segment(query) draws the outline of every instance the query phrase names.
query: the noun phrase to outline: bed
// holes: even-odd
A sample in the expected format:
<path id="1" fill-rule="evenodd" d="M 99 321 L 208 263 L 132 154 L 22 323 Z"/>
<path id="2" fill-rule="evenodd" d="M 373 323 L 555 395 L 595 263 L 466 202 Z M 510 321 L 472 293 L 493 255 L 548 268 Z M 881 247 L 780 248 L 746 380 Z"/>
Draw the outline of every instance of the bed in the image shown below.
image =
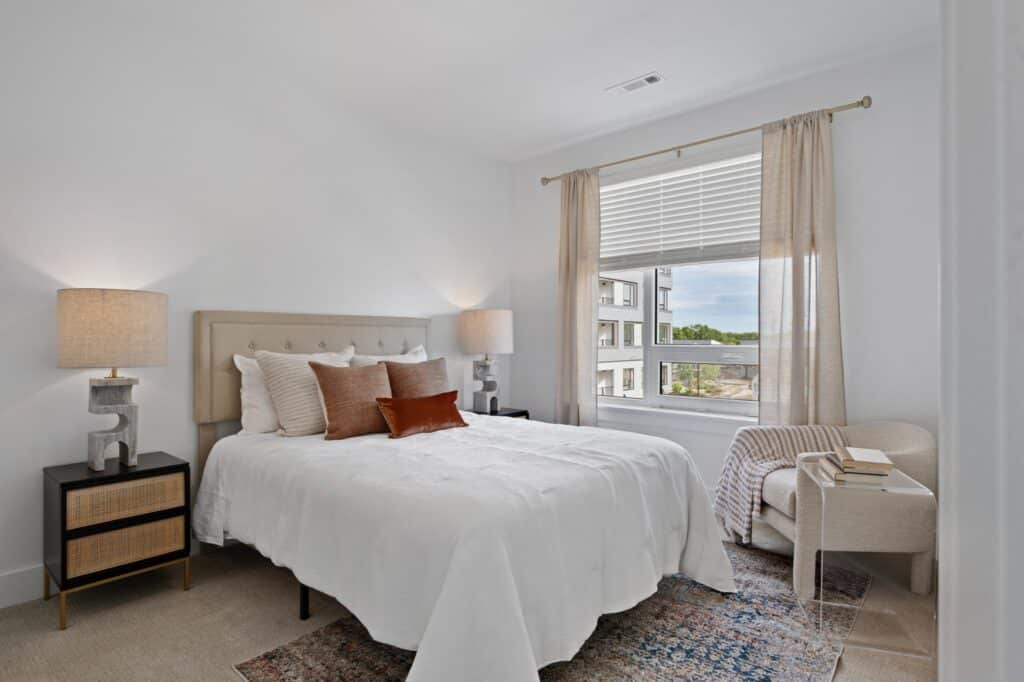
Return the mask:
<path id="1" fill-rule="evenodd" d="M 200 541 L 221 545 L 228 536 L 255 547 L 276 564 L 289 568 L 301 583 L 335 597 L 355 615 L 377 641 L 417 651 L 409 680 L 530 680 L 548 663 L 571 658 L 592 632 L 600 614 L 626 610 L 653 593 L 662 575 L 680 572 L 721 592 L 735 591 L 732 573 L 703 482 L 684 449 L 667 440 L 618 431 L 564 426 L 464 413 L 469 426 L 396 440 L 377 434 L 337 441 L 270 434 L 237 434 L 218 439 L 218 423 L 238 418 L 237 378 L 231 379 L 230 355 L 259 348 L 305 352 L 348 344 L 393 352 L 426 342 L 428 322 L 414 319 L 201 312 L 196 314 L 196 418 L 200 425 L 201 484 L 193 517 L 195 533 Z"/>

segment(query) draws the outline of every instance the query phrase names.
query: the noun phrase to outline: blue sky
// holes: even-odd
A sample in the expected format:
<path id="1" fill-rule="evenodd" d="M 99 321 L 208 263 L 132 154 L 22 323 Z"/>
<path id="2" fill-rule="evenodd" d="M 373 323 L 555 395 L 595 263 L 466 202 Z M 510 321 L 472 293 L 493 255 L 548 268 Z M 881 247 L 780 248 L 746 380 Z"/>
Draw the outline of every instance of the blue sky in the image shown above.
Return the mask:
<path id="1" fill-rule="evenodd" d="M 673 288 L 669 297 L 669 306 L 673 313 L 673 326 L 683 326 L 700 323 L 725 331 L 736 332 L 758 331 L 758 260 L 748 260 L 698 264 L 673 268 Z"/>

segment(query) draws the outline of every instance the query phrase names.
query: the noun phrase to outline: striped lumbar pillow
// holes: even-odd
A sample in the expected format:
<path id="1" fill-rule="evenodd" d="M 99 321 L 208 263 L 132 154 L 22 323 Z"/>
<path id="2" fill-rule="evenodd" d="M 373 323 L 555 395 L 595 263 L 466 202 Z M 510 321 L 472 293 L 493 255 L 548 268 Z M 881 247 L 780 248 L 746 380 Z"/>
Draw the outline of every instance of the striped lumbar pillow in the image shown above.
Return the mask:
<path id="1" fill-rule="evenodd" d="M 288 436 L 299 436 L 324 433 L 326 426 L 316 378 L 309 364 L 311 357 L 306 355 L 257 351 L 255 356 L 263 374 L 281 426 L 281 434 Z M 344 352 L 330 354 L 329 358 L 317 357 L 318 362 L 346 368 L 355 348 L 350 348 Z"/>

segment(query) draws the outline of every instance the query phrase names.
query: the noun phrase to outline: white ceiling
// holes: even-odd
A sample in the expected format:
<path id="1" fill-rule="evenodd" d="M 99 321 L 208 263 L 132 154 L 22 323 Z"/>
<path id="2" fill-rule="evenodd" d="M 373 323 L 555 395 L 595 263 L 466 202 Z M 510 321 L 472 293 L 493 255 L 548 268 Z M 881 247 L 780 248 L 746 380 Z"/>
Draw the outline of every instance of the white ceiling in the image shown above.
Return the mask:
<path id="1" fill-rule="evenodd" d="M 519 160 L 581 140 L 722 99 L 909 42 L 921 42 L 937 34 L 939 9 L 935 0 L 857 0 L 851 3 L 822 0 L 553 0 L 413 2 L 390 0 L 335 5 L 319 25 L 329 53 L 337 58 L 338 80 L 350 105 L 379 118 L 465 144 L 483 154 L 506 160 Z M 665 82 L 630 94 L 604 93 L 605 87 L 654 70 L 665 76 Z"/>
<path id="2" fill-rule="evenodd" d="M 125 0 L 66 3 L 27 0 L 6 6 L 0 24 L 11 28 L 3 41 L 29 64 L 67 70 L 77 88 L 107 88 L 146 77 L 171 92 L 194 92 L 251 81 L 263 85 L 261 106 L 272 108 L 291 97 L 331 97 L 322 109 L 340 117 L 347 112 L 399 128 L 418 131 L 496 159 L 517 161 L 579 141 L 669 115 L 906 44 L 936 39 L 939 24 L 937 0 L 462 0 L 242 0 L 142 3 Z M 605 93 L 607 87 L 656 69 L 666 81 L 628 94 Z M 346 111 L 334 110 L 339 96 Z"/>

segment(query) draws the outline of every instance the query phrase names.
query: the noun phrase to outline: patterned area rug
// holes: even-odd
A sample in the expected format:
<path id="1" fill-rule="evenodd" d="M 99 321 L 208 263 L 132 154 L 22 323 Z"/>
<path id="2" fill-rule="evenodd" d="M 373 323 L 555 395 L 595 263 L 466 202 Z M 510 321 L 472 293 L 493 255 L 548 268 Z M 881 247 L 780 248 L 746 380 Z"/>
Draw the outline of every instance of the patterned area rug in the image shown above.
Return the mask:
<path id="1" fill-rule="evenodd" d="M 571 661 L 552 664 L 539 671 L 544 682 L 573 682 L 587 680 L 830 680 L 869 586 L 869 577 L 836 567 L 827 567 L 824 581 L 828 598 L 856 608 L 830 608 L 823 613 L 824 631 L 819 635 L 817 626 L 818 610 L 806 614 L 791 588 L 791 560 L 766 552 L 727 545 L 740 592 L 725 596 L 679 575 L 663 578 L 656 593 L 627 612 L 603 616 L 589 640 Z M 332 680 L 404 680 L 415 653 L 374 642 L 356 618 L 349 616 L 235 667 L 248 682 L 308 682 Z"/>

